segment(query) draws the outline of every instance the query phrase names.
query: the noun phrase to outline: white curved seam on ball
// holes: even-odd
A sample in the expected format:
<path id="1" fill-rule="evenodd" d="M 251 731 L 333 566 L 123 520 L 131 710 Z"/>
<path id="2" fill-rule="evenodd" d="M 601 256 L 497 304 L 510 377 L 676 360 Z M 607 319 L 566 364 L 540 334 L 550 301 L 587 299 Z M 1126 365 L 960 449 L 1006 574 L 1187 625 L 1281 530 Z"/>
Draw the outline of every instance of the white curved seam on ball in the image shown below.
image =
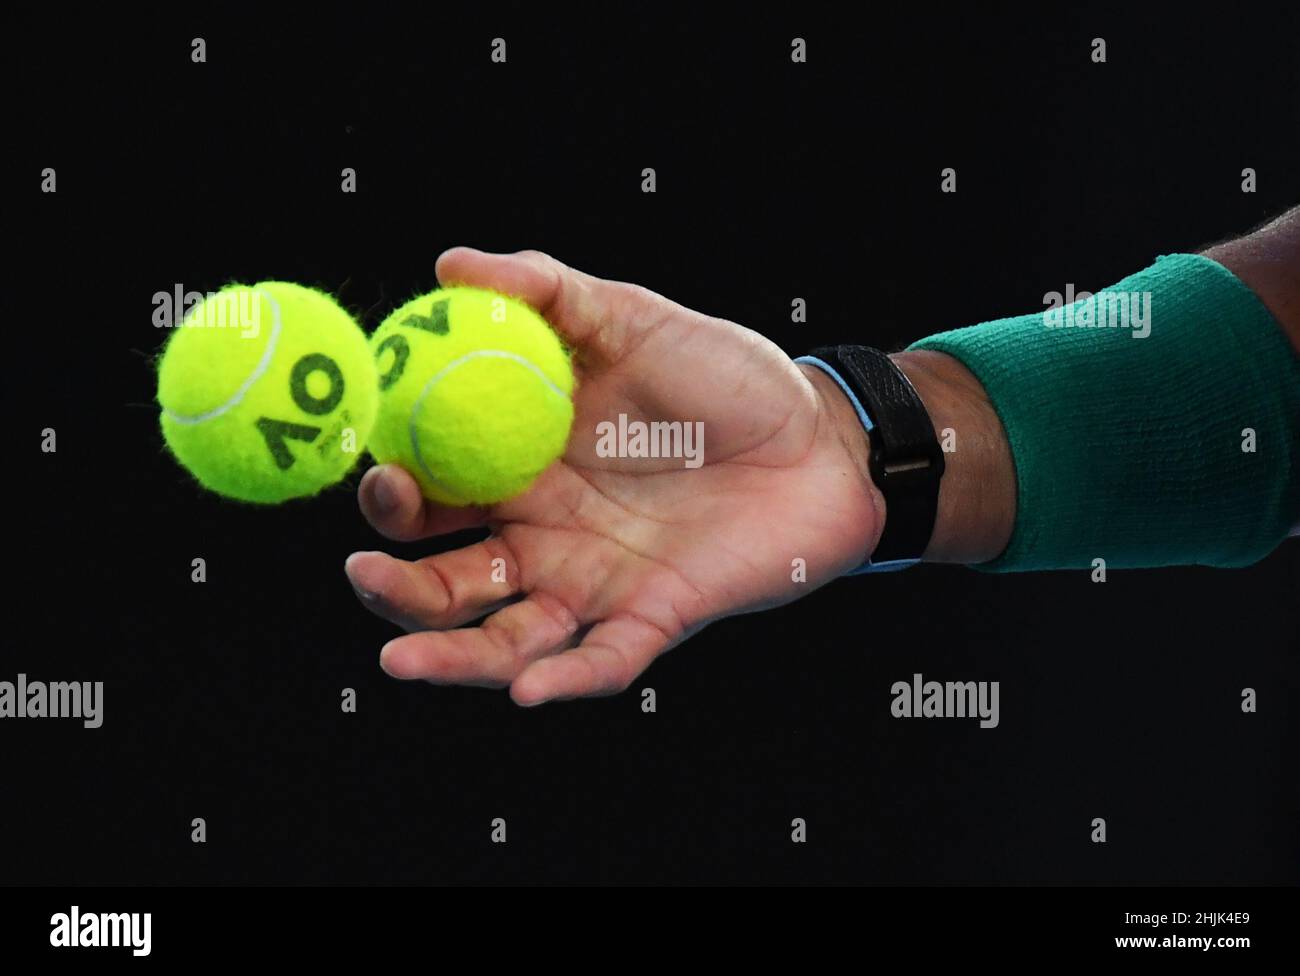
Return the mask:
<path id="1" fill-rule="evenodd" d="M 416 421 L 425 399 L 434 386 L 451 371 L 471 360 L 481 357 L 504 358 L 524 366 L 531 371 L 555 394 L 566 399 L 568 395 L 546 376 L 535 363 L 511 351 L 484 349 L 470 352 L 445 365 L 428 380 L 413 404 L 408 425 L 410 438 L 414 456 L 422 471 L 433 483 L 454 496 L 454 492 L 430 470 L 420 451 Z"/>
<path id="2" fill-rule="evenodd" d="M 253 293 L 264 296 L 271 305 L 273 313 L 271 333 L 262 356 L 258 364 L 229 400 L 215 408 L 204 413 L 191 416 L 179 415 L 165 408 L 164 412 L 167 417 L 180 424 L 192 425 L 208 421 L 222 415 L 237 406 L 251 388 L 268 370 L 272 361 L 281 329 L 281 317 L 279 303 L 265 290 L 258 290 Z"/>

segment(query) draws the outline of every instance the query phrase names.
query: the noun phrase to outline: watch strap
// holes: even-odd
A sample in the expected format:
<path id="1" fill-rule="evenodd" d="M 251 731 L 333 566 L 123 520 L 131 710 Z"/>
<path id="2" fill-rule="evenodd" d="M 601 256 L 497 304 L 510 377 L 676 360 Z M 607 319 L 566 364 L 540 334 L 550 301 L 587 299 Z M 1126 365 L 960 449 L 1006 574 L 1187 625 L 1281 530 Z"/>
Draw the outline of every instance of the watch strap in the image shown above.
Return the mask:
<path id="1" fill-rule="evenodd" d="M 944 457 L 924 403 L 909 380 L 885 353 L 872 347 L 845 345 L 815 349 L 804 359 L 828 371 L 851 396 L 870 441 L 869 462 L 871 478 L 886 502 L 886 521 L 879 543 L 862 571 L 899 568 L 918 562 L 932 537 L 937 511 L 940 480 L 944 470 Z"/>

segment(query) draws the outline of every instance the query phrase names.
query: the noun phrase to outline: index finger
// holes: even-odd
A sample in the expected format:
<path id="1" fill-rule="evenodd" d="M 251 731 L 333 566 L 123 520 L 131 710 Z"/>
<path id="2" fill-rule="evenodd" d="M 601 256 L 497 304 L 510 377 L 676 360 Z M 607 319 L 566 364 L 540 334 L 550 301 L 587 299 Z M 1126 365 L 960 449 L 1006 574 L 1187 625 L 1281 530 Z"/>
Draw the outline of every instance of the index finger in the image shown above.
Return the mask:
<path id="1" fill-rule="evenodd" d="M 601 279 L 577 270 L 544 253 L 532 250 L 509 254 L 494 254 L 467 247 L 453 247 L 439 256 L 434 269 L 443 286 L 467 285 L 494 290 L 520 299 L 538 311 L 567 343 L 583 350 L 588 362 L 609 363 L 617 361 L 633 340 L 654 322 L 662 319 L 666 300 L 643 288 L 628 283 Z"/>

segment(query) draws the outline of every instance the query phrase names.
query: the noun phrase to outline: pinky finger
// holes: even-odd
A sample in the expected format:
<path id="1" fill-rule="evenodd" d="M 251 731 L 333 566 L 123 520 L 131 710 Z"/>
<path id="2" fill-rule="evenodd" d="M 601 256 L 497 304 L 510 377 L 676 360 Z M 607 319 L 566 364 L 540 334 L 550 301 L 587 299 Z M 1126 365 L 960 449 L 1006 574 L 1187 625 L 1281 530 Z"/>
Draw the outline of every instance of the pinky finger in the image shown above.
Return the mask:
<path id="1" fill-rule="evenodd" d="M 578 647 L 534 662 L 523 670 L 512 682 L 510 692 L 512 698 L 518 705 L 531 706 L 558 699 L 617 694 L 625 689 L 662 653 L 674 643 L 663 631 L 643 619 L 628 615 L 620 615 L 598 624 L 592 628 Z"/>

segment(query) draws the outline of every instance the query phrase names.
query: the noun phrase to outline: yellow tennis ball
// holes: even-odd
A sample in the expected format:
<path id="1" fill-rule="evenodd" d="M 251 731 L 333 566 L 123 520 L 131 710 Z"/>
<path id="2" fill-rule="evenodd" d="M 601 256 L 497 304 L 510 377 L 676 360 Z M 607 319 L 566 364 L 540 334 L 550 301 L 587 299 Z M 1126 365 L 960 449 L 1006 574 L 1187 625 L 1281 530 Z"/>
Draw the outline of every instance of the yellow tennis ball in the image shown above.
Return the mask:
<path id="1" fill-rule="evenodd" d="M 365 336 L 353 319 L 331 297 L 309 288 L 285 282 L 266 282 L 254 285 L 226 287 L 192 307 L 169 340 L 159 364 L 158 389 L 163 437 L 176 458 L 204 487 L 228 497 L 255 503 L 273 503 L 313 494 L 342 479 L 358 460 L 373 426 L 378 408 L 377 372 Z"/>
<path id="2" fill-rule="evenodd" d="M 369 449 L 378 462 L 398 462 L 414 476 L 426 497 L 451 506 L 496 503 L 523 492 L 565 449 L 572 423 L 574 378 L 568 352 L 543 318 L 524 303 L 488 290 L 451 286 L 413 300 L 394 311 L 370 337 L 379 371 L 380 411 Z"/>

